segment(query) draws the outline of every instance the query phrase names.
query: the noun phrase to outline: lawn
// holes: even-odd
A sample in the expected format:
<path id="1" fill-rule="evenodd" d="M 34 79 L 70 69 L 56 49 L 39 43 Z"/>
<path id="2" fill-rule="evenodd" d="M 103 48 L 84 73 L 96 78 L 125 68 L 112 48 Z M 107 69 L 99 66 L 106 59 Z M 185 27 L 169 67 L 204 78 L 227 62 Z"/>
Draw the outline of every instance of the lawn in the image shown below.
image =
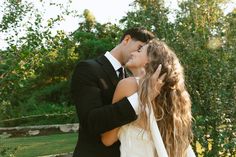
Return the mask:
<path id="1" fill-rule="evenodd" d="M 45 155 L 56 154 L 71 152 L 72 152 L 75 146 L 77 139 L 77 133 L 71 133 L 69 134 L 57 134 L 45 136 L 28 137 L 24 137 L 12 138 L 1 139 L 0 143 L 0 149 L 2 149 L 1 147 L 8 148 L 16 148 L 15 154 L 14 152 L 15 157 L 33 157 Z"/>
<path id="2" fill-rule="evenodd" d="M 45 136 L 26 137 L 10 138 L 0 138 L 0 157 L 2 157 L 1 150 L 3 148 L 10 148 L 8 152 L 16 152 L 13 154 L 15 155 L 10 157 L 34 157 L 53 154 L 58 154 L 72 152 L 74 149 L 77 139 L 77 133 L 69 133 L 67 134 L 57 134 Z M 197 153 L 200 154 L 203 150 L 202 146 L 197 141 Z M 211 144 L 209 144 L 209 149 L 211 149 Z M 198 157 L 202 157 L 202 155 L 197 155 Z M 8 155 L 4 156 L 5 157 L 9 157 L 9 153 Z M 15 148 L 17 149 L 14 151 L 14 147 Z"/>

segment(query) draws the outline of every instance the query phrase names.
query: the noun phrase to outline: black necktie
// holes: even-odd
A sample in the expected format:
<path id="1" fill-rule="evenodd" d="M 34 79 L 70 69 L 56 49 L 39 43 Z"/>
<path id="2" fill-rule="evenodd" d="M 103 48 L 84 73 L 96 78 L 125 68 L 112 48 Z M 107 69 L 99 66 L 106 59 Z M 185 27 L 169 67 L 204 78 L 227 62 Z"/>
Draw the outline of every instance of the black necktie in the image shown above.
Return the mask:
<path id="1" fill-rule="evenodd" d="M 118 78 L 119 76 L 119 80 L 120 80 L 124 78 L 124 74 L 122 66 L 121 69 L 120 67 L 117 71 L 119 72 Z"/>

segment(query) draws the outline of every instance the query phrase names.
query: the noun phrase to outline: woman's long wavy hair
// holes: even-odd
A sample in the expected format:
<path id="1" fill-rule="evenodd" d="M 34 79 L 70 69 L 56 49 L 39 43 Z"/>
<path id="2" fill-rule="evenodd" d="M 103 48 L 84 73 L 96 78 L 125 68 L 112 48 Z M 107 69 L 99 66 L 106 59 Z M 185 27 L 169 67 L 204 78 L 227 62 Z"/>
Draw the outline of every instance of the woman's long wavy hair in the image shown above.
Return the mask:
<path id="1" fill-rule="evenodd" d="M 144 110 L 151 105 L 154 111 L 155 116 L 157 120 L 158 126 L 169 157 L 185 157 L 187 148 L 192 140 L 192 127 L 191 102 L 189 94 L 186 89 L 184 81 L 184 75 L 183 68 L 180 63 L 175 53 L 163 42 L 155 39 L 150 42 L 147 50 L 147 54 L 149 61 L 145 66 L 146 75 L 140 80 L 139 92 L 141 111 L 140 118 L 146 120 L 144 121 L 148 126 L 147 116 L 150 116 Z M 162 67 L 160 76 L 166 72 L 166 76 L 164 80 L 164 84 L 161 89 L 159 95 L 155 99 L 151 101 L 148 96 L 148 91 L 151 90 L 150 83 L 150 79 L 153 74 L 161 63 Z"/>

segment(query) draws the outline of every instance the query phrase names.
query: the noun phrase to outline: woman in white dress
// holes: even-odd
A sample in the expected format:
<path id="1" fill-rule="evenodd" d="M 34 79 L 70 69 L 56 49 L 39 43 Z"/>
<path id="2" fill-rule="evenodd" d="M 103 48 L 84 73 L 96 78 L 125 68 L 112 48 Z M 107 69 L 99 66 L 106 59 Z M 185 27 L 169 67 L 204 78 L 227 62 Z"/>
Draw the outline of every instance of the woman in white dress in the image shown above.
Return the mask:
<path id="1" fill-rule="evenodd" d="M 192 149 L 189 149 L 190 143 L 192 139 L 192 131 L 191 127 L 192 121 L 190 97 L 185 87 L 183 69 L 175 53 L 164 43 L 155 39 L 143 47 L 138 51 L 132 53 L 130 60 L 127 62 L 126 67 L 131 71 L 134 76 L 121 80 L 118 84 L 113 97 L 113 103 L 125 97 L 129 96 L 136 91 L 138 91 L 140 110 L 137 120 L 131 123 L 107 132 L 102 135 L 101 140 L 106 146 L 112 145 L 115 141 L 120 140 L 121 144 L 120 149 L 121 157 L 160 157 L 164 156 L 175 157 L 181 157 L 194 156 Z M 153 124 L 152 120 L 153 118 L 155 122 Z"/>

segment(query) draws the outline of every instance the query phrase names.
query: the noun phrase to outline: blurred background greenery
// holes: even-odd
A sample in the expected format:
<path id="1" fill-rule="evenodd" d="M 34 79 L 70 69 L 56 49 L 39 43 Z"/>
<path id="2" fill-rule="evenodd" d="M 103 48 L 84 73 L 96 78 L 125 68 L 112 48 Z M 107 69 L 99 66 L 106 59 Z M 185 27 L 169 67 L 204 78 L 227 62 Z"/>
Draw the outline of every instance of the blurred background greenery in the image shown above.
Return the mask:
<path id="1" fill-rule="evenodd" d="M 78 61 L 84 59 L 93 58 L 110 50 L 117 44 L 124 29 L 136 26 L 143 26 L 155 33 L 158 38 L 165 41 L 173 48 L 180 59 L 185 69 L 186 83 L 192 99 L 192 110 L 194 118 L 194 136 L 193 147 L 199 156 L 213 157 L 218 156 L 235 156 L 236 146 L 236 37 L 236 9 L 225 15 L 221 7 L 231 0 L 186 0 L 179 3 L 180 9 L 176 11 L 176 19 L 173 21 L 168 20 L 169 8 L 164 6 L 164 0 L 135 0 L 132 4 L 133 10 L 128 12 L 117 24 L 108 23 L 102 24 L 98 22 L 90 11 L 86 9 L 82 15 L 80 15 L 69 8 L 62 8 L 64 12 L 56 17 L 48 20 L 46 26 L 42 24 L 43 17 L 42 11 L 35 9 L 33 4 L 26 1 L 12 0 L 5 0 L 3 16 L 0 23 L 0 31 L 9 35 L 4 38 L 8 45 L 7 49 L 0 49 L 0 127 L 31 125 L 74 123 L 79 121 L 76 117 L 75 109 L 71 102 L 69 91 L 70 77 L 75 66 Z M 72 34 L 66 34 L 64 30 L 59 30 L 53 35 L 52 28 L 63 20 L 64 16 L 76 16 L 81 19 L 77 29 Z M 20 37 L 21 28 L 25 30 L 25 35 Z M 26 20 L 21 20 L 28 17 L 30 17 Z M 197 150 L 200 146 L 201 150 Z"/>

